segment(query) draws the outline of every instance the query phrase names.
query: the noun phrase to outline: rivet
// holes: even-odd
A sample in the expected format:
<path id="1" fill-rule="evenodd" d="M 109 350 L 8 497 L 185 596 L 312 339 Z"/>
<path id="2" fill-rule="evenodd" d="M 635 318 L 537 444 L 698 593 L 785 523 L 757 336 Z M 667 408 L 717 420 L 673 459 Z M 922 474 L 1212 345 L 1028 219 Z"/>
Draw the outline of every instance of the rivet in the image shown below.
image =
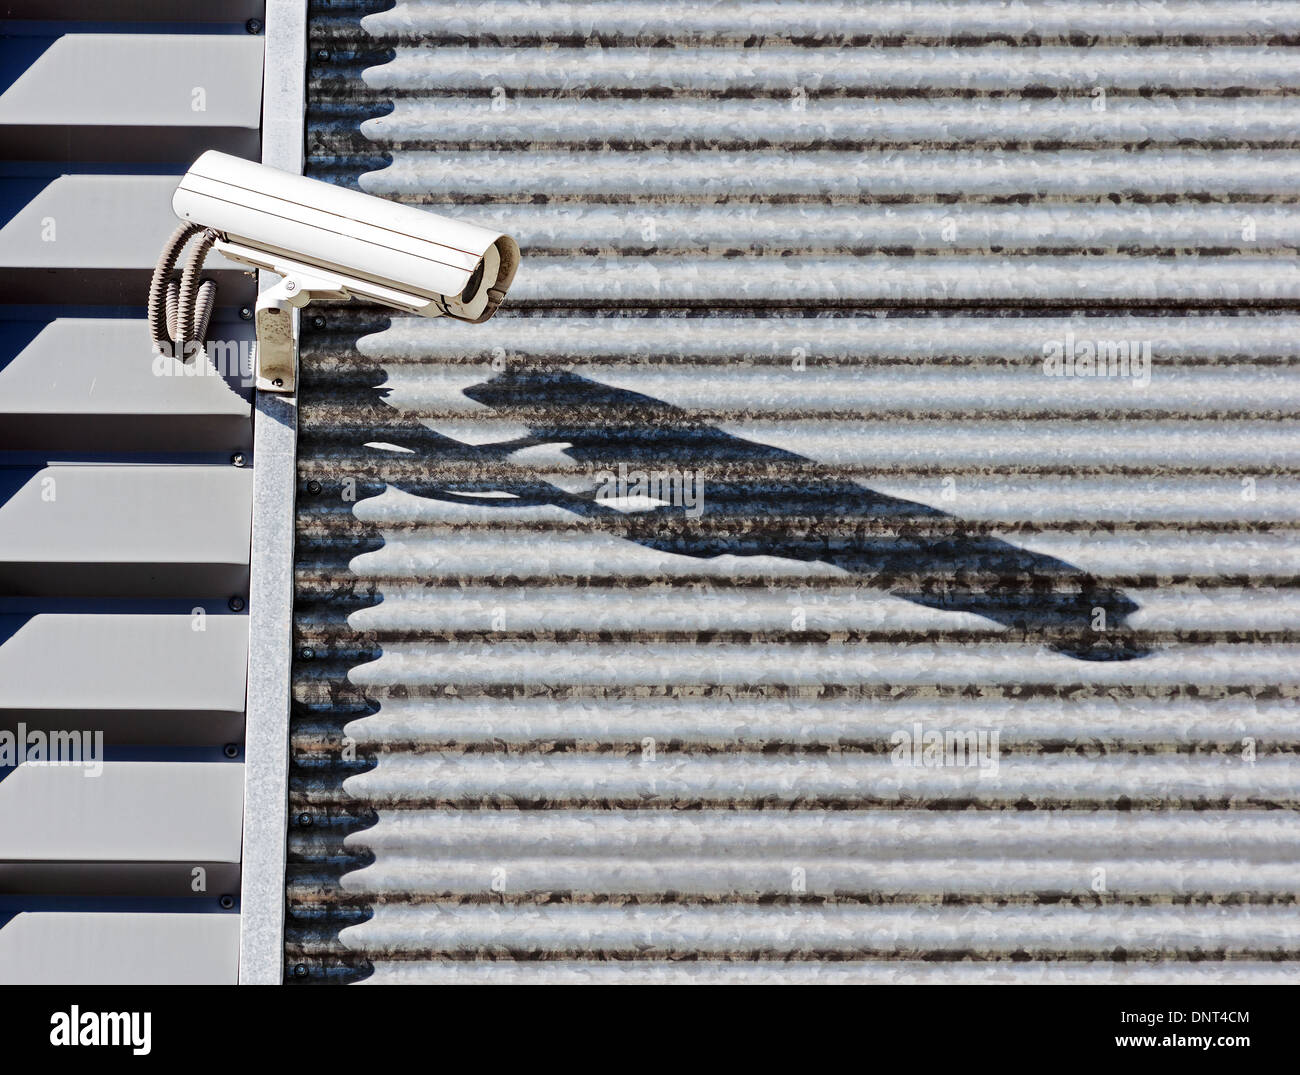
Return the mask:
<path id="1" fill-rule="evenodd" d="M 234 907 L 235 901 L 234 897 L 230 895 L 222 895 L 219 899 L 219 905 L 224 909 L 228 910 Z"/>
<path id="2" fill-rule="evenodd" d="M 328 49 L 317 49 L 316 56 L 316 60 L 323 62 L 330 60 L 330 53 Z"/>
<path id="3" fill-rule="evenodd" d="M 239 748 L 237 744 L 231 743 L 225 745 L 223 749 L 225 756 L 232 759 L 237 757 L 239 753 Z"/>
<path id="4" fill-rule="evenodd" d="M 246 21 L 246 32 L 250 34 L 256 35 L 261 33 L 263 29 L 263 24 L 261 20 L 253 18 Z"/>
<path id="5" fill-rule="evenodd" d="M 311 660 L 315 658 L 315 653 L 313 649 L 309 647 L 301 649 L 301 656 L 302 660 Z"/>
<path id="6" fill-rule="evenodd" d="M 297 820 L 300 827 L 311 827 L 313 820 L 310 814 L 300 814 Z"/>
<path id="7" fill-rule="evenodd" d="M 228 602 L 229 609 L 233 612 L 241 612 L 245 607 L 245 602 L 243 598 L 237 595 L 230 598 Z"/>
<path id="8" fill-rule="evenodd" d="M 274 387 L 283 387 L 283 380 L 280 378 L 275 378 L 272 383 Z"/>
<path id="9" fill-rule="evenodd" d="M 307 967 L 303 964 L 300 963 L 295 966 L 293 972 L 296 977 L 306 977 L 308 973 Z"/>
<path id="10" fill-rule="evenodd" d="M 231 455 L 231 464 L 236 467 L 242 467 L 245 465 L 246 459 L 243 453 L 238 452 Z"/>

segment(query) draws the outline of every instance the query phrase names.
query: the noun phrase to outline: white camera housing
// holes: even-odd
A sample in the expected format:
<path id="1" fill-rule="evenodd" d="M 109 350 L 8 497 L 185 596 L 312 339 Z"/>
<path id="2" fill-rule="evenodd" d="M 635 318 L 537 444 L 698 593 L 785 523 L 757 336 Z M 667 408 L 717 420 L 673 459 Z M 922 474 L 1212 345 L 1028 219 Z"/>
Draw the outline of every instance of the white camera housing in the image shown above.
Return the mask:
<path id="1" fill-rule="evenodd" d="M 285 279 L 260 295 L 257 306 L 258 388 L 288 392 L 294 388 L 298 309 L 315 298 L 359 298 L 423 316 L 447 316 L 476 324 L 490 318 L 503 300 L 518 268 L 519 249 L 514 239 L 500 233 L 214 151 L 202 154 L 180 181 L 172 200 L 176 216 L 219 233 L 215 248 L 227 258 L 281 275 Z"/>

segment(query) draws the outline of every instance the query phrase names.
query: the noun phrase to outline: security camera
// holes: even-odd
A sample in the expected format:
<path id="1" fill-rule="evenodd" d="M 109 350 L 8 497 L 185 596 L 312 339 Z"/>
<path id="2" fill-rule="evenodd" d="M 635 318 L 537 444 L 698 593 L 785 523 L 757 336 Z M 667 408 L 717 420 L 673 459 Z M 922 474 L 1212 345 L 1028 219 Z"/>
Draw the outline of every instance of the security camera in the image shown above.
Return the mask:
<path id="1" fill-rule="evenodd" d="M 210 248 L 231 260 L 279 274 L 282 281 L 259 295 L 256 308 L 258 388 L 285 392 L 293 389 L 298 309 L 319 298 L 342 299 L 352 297 L 424 316 L 446 316 L 476 324 L 490 318 L 506 295 L 520 260 L 515 240 L 500 233 L 214 151 L 202 154 L 180 181 L 173 198 L 173 209 L 182 222 L 163 253 L 150 291 L 149 314 L 156 345 L 185 347 L 203 339 L 215 286 L 196 277 Z M 199 232 L 203 236 L 186 261 L 180 283 L 170 279 L 184 245 Z"/>

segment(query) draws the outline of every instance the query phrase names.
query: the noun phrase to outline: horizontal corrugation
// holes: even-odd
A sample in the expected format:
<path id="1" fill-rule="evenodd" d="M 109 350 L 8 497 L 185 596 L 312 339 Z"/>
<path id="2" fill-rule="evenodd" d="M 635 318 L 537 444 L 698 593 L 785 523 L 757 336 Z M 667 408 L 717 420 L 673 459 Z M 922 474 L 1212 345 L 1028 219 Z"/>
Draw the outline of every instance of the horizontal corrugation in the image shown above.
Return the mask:
<path id="1" fill-rule="evenodd" d="M 1271 4 L 500 4 L 314 7 L 308 149 L 312 175 L 516 234 L 525 256 L 503 312 L 486 325 L 440 324 L 357 307 L 310 313 L 302 365 L 287 958 L 299 981 L 1276 981 L 1293 979 L 1299 618 L 1293 368 L 1298 356 L 1294 10 Z M 1045 376 L 1045 360 L 1069 341 L 1145 356 L 1123 376 Z M 668 485 L 606 488 L 641 471 Z"/>
<path id="2" fill-rule="evenodd" d="M 1008 49 L 996 46 L 951 50 L 910 47 L 874 50 L 865 57 L 860 50 L 781 48 L 746 49 L 680 48 L 667 51 L 619 47 L 596 50 L 581 48 L 509 49 L 468 47 L 461 49 L 398 48 L 390 63 L 356 72 L 369 90 L 425 94 L 433 83 L 443 92 L 503 89 L 537 94 L 612 93 L 667 88 L 675 91 L 769 93 L 788 97 L 795 86 L 813 94 L 825 88 L 841 96 L 885 90 L 916 93 L 1019 91 L 1024 88 L 1091 90 L 1097 86 L 1127 90 L 1157 91 L 1278 93 L 1300 89 L 1300 57 L 1286 48 L 1151 48 L 1144 51 L 1141 64 L 1134 64 L 1131 50 L 1124 47 Z M 318 63 L 318 75 L 339 77 L 338 66 Z"/>
<path id="3" fill-rule="evenodd" d="M 637 204 L 639 198 L 654 204 L 671 199 L 766 203 L 773 201 L 900 202 L 932 198 L 981 206 L 990 199 L 1118 198 L 1140 204 L 1148 200 L 1245 200 L 1294 198 L 1300 173 L 1300 154 L 1285 149 L 1203 149 L 1172 147 L 1134 151 L 912 149 L 847 151 L 826 149 L 791 155 L 771 150 L 736 152 L 714 150 L 560 151 L 542 146 L 523 150 L 444 153 L 414 148 L 373 156 L 392 164 L 378 172 L 349 177 L 351 183 L 377 195 L 421 201 L 547 201 Z M 348 159 L 321 143 L 313 155 L 312 166 L 324 178 L 348 183 Z"/>
<path id="4" fill-rule="evenodd" d="M 649 45 L 702 41 L 709 44 L 826 44 L 838 41 L 943 42 L 998 40 L 1023 41 L 1062 40 L 1073 45 L 1081 40 L 1224 39 L 1254 44 L 1300 36 L 1300 16 L 1290 4 L 1276 0 L 1184 0 L 1178 3 L 1122 5 L 1096 0 L 1063 3 L 930 0 L 891 0 L 882 3 L 808 2 L 793 4 L 769 0 L 720 7 L 695 3 L 606 0 L 537 4 L 522 0 L 450 7 L 432 0 L 405 1 L 383 11 L 374 2 L 318 2 L 313 5 L 312 36 L 333 42 L 372 44 L 397 39 L 428 45 L 482 39 L 493 44 L 523 39 L 531 42 L 576 41 L 608 44 L 618 41 Z M 330 18 L 339 8 L 365 14 L 363 18 Z M 425 83 L 425 90 L 440 88 L 435 75 Z"/>
<path id="5" fill-rule="evenodd" d="M 723 312 L 705 319 L 694 317 L 591 317 L 578 313 L 540 323 L 506 309 L 494 318 L 490 336 L 478 326 L 359 314 L 356 310 L 340 310 L 331 318 L 340 334 L 317 335 L 313 360 L 334 374 L 354 366 L 366 377 L 380 364 L 391 381 L 430 375 L 421 364 L 488 363 L 501 351 L 521 359 L 607 361 L 613 368 L 602 375 L 637 376 L 645 363 L 705 362 L 724 367 L 726 377 L 737 376 L 736 366 L 767 362 L 789 367 L 799 349 L 816 360 L 807 373 L 814 378 L 827 366 L 848 363 L 864 367 L 842 381 L 847 392 L 879 362 L 904 365 L 906 375 L 921 376 L 927 362 L 958 362 L 984 370 L 1043 357 L 1042 344 L 1072 331 L 1079 340 L 1104 334 L 1110 338 L 1150 340 L 1154 355 L 1178 360 L 1171 372 L 1181 376 L 1184 366 L 1300 358 L 1300 316 L 1284 313 L 1225 317 L 1113 316 L 1104 318 L 925 316 L 855 317 L 756 317 Z M 319 380 L 307 388 L 314 396 L 334 385 Z M 1106 384 L 1096 383 L 1093 390 L 1108 391 Z"/>
<path id="6" fill-rule="evenodd" d="M 979 467 L 1061 466 L 1090 453 L 1103 437 L 1111 457 L 1131 468 L 1163 467 L 1173 469 L 1294 468 L 1300 456 L 1293 428 L 1288 422 L 1250 421 L 1218 421 L 1204 430 L 1173 421 L 1134 420 L 1117 431 L 1095 421 L 929 421 L 901 422 L 845 420 L 836 428 L 828 428 L 821 417 L 778 423 L 755 418 L 740 425 L 720 421 L 714 428 L 732 439 L 717 447 L 685 427 L 676 443 L 669 443 L 645 465 L 689 465 L 692 447 L 698 449 L 694 459 L 707 480 L 711 466 L 722 472 L 745 464 L 745 452 L 738 442 L 751 440 L 812 456 L 824 463 L 845 469 L 866 468 L 879 471 L 935 467 L 957 472 Z M 471 445 L 477 436 L 499 444 L 513 441 L 519 422 L 491 417 L 478 420 L 431 420 L 435 433 Z M 521 474 L 547 471 L 566 460 L 530 447 L 508 453 Z M 564 467 L 584 474 L 612 468 L 621 460 L 616 444 L 605 454 Z M 403 467 L 400 444 L 391 456 L 394 471 Z"/>
<path id="7" fill-rule="evenodd" d="M 961 512 L 964 521 L 1023 533 L 1054 527 L 1085 535 L 1075 541 L 1117 558 L 1124 553 L 1110 531 L 1120 530 L 1119 540 L 1131 539 L 1127 531 L 1142 530 L 1142 544 L 1128 547 L 1135 566 L 1150 562 L 1148 556 L 1169 556 L 1167 574 L 1201 574 L 1198 567 L 1236 562 L 1260 549 L 1289 559 L 1258 562 L 1256 570 L 1293 570 L 1288 535 L 1246 540 L 1246 545 L 1216 538 L 1187 545 L 1146 533 L 1186 527 L 1206 530 L 1263 529 L 1297 520 L 1294 482 L 1258 481 L 1255 500 L 1246 500 L 1244 478 L 1208 479 L 1169 477 L 1141 482 L 1118 477 L 1107 480 L 966 480 L 961 488 Z M 420 496 L 394 492 L 365 508 L 365 520 L 393 526 L 389 543 L 365 560 L 349 565 L 359 576 L 383 574 L 390 566 L 409 560 L 423 561 L 425 573 L 439 563 L 463 562 L 464 568 L 446 577 L 466 578 L 493 555 L 498 565 L 528 577 L 537 563 L 574 563 L 578 575 L 597 578 L 626 574 L 628 567 L 647 564 L 654 549 L 610 543 L 610 538 L 634 532 L 635 516 L 602 519 L 590 527 L 577 528 L 573 512 L 506 499 L 488 507 L 474 500 L 430 507 Z M 697 564 L 671 563 L 656 555 L 661 571 L 677 577 L 714 576 L 736 570 L 746 577 L 800 578 L 833 575 L 832 565 L 815 562 L 719 565 L 702 556 Z M 923 484 L 872 480 L 873 489 L 943 505 L 943 485 L 934 477 Z M 520 548 L 516 557 L 503 564 L 498 543 L 519 531 L 554 533 L 553 543 L 536 550 Z M 312 556 L 319 541 L 345 540 L 321 528 L 338 521 L 333 517 L 312 520 L 299 567 L 324 566 Z M 884 510 L 856 517 L 868 528 L 890 537 L 889 522 L 912 522 L 919 513 Z M 922 535 L 951 533 L 957 524 L 916 519 Z M 780 531 L 774 520 L 752 520 L 745 532 Z M 466 481 L 467 488 L 490 484 L 491 472 L 481 481 Z M 435 478 L 424 482 L 431 491 L 445 485 Z M 401 531 L 450 524 L 425 531 Z M 1147 541 L 1159 543 L 1147 553 Z M 774 482 L 774 493 L 787 491 Z M 853 518 L 846 509 L 839 518 Z"/>
<path id="8" fill-rule="evenodd" d="M 1025 985 L 1067 984 L 1086 985 L 1175 985 L 1294 984 L 1298 977 L 1294 963 L 1243 960 L 1185 963 L 1157 960 L 1140 964 L 1121 962 L 980 962 L 940 963 L 904 960 L 806 961 L 780 959 L 739 962 L 614 960 L 468 961 L 461 959 L 430 959 L 413 962 L 377 961 L 367 984 L 499 984 L 506 981 L 538 985 L 686 984 L 777 985 L 809 984 L 832 985 L 868 984 Z"/>
<path id="9" fill-rule="evenodd" d="M 1295 305 L 1300 298 L 1300 270 L 1293 258 L 1211 257 L 1193 259 L 1154 258 L 1139 264 L 1119 257 L 1009 259 L 1005 257 L 959 257 L 919 255 L 904 260 L 871 254 L 861 258 L 775 258 L 750 264 L 701 258 L 575 259 L 533 258 L 512 290 L 521 301 L 547 305 L 604 305 L 615 307 L 667 304 L 675 305 L 789 307 L 818 306 L 986 304 L 992 306 L 1066 305 L 1083 295 L 1100 305 L 1196 306 L 1233 303 Z"/>
<path id="10" fill-rule="evenodd" d="M 1085 206 L 1053 203 L 1030 206 L 992 204 L 958 222 L 949 206 L 916 204 L 889 206 L 681 206 L 521 205 L 508 207 L 425 203 L 431 211 L 490 227 L 508 229 L 537 253 L 554 254 L 581 251 L 590 253 L 766 254 L 787 255 L 793 252 L 924 250 L 1012 250 L 1021 252 L 1112 251 L 1121 247 L 1131 252 L 1220 251 L 1237 246 L 1246 220 L 1256 227 L 1255 250 L 1274 251 L 1294 247 L 1300 235 L 1300 207 L 1259 202 L 1216 205 Z"/>
<path id="11" fill-rule="evenodd" d="M 577 742 L 639 744 L 642 738 L 709 748 L 741 743 L 758 747 L 770 744 L 865 748 L 887 742 L 893 733 L 944 712 L 960 712 L 983 727 L 998 730 L 1001 744 L 1023 750 L 1049 744 L 1086 748 L 1132 747 L 1188 750 L 1206 743 L 1236 744 L 1249 731 L 1260 742 L 1291 743 L 1300 728 L 1300 717 L 1291 699 L 1264 700 L 1247 696 L 1151 698 L 1077 693 L 1073 696 L 1012 699 L 901 696 L 892 698 L 826 699 L 758 697 L 643 697 L 594 700 L 516 697 L 507 708 L 491 697 L 388 698 L 380 711 L 331 726 L 327 703 L 305 710 L 295 730 L 294 746 L 305 760 L 326 756 L 343 733 L 366 753 L 397 745 L 410 752 L 456 747 Z M 1198 827 L 1207 842 L 1218 838 L 1217 821 L 1192 815 L 1171 818 L 1095 815 L 1089 826 L 1134 826 L 1153 838 L 1178 826 Z M 539 827 L 564 824 L 546 815 L 480 815 L 476 824 L 511 833 L 516 825 Z M 1246 817 L 1235 822 L 1241 835 L 1256 828 L 1278 831 L 1290 825 L 1287 814 Z M 1055 826 L 1059 836 L 1075 822 L 1045 814 L 1038 824 Z M 770 819 L 740 819 L 736 824 L 762 832 Z M 726 818 L 700 817 L 699 824 L 731 824 Z M 916 824 L 949 824 L 919 816 Z M 994 815 L 1010 826 L 1014 815 Z M 400 833 L 405 815 L 393 815 Z M 985 824 L 974 817 L 959 824 Z M 434 814 L 427 823 L 444 823 Z"/>
<path id="12" fill-rule="evenodd" d="M 383 904 L 372 919 L 346 931 L 370 950 L 410 950 L 430 954 L 520 954 L 537 952 L 571 955 L 617 952 L 646 958 L 652 954 L 696 953 L 703 958 L 731 953 L 852 956 L 879 955 L 913 956 L 932 951 L 1071 956 L 1128 947 L 1163 955 L 1186 951 L 1257 955 L 1261 951 L 1300 952 L 1300 924 L 1291 907 L 1218 907 L 1204 908 L 1110 907 L 1094 910 L 1056 906 L 1031 909 L 950 907 L 700 907 L 684 913 L 675 907 L 461 906 L 430 911 L 421 905 Z"/>
<path id="13" fill-rule="evenodd" d="M 1295 147 L 1300 101 L 1293 98 L 1110 99 L 1104 111 L 1093 111 L 1087 98 L 1074 102 L 973 99 L 820 101 L 798 110 L 781 101 L 673 99 L 643 103 L 619 101 L 627 127 L 612 135 L 600 129 L 597 119 L 609 102 L 584 98 L 561 100 L 521 98 L 499 113 L 485 100 L 401 98 L 395 101 L 391 113 L 364 121 L 360 134 L 377 150 L 437 146 L 449 148 L 502 147 L 543 148 L 551 144 L 621 148 L 710 145 L 722 148 L 787 146 L 797 148 L 976 144 L 1008 147 L 1092 145 L 1195 146 L 1211 143 L 1283 148 Z M 328 110 L 315 118 L 322 147 L 351 144 L 351 117 L 346 112 L 337 131 Z"/>
<path id="14" fill-rule="evenodd" d="M 1152 379 L 1143 384 L 1105 378 L 1045 378 L 1042 370 L 1030 368 L 923 368 L 894 366 L 860 372 L 850 381 L 830 370 L 797 370 L 775 368 L 641 367 L 623 371 L 575 369 L 578 373 L 642 395 L 673 399 L 696 420 L 720 422 L 746 415 L 799 416 L 845 419 L 862 415 L 957 419 L 1018 417 L 1031 410 L 1039 414 L 1086 417 L 1117 413 L 1223 418 L 1227 414 L 1292 416 L 1300 407 L 1300 386 L 1284 367 L 1194 367 L 1172 360 L 1151 368 Z M 472 421 L 489 415 L 462 391 L 474 383 L 472 375 L 454 368 L 409 367 L 389 379 L 393 398 L 425 421 Z M 304 409 L 328 429 L 332 420 L 342 427 L 349 421 L 346 390 L 326 395 L 313 392 L 304 399 Z M 1238 388 L 1247 375 L 1252 383 Z"/>

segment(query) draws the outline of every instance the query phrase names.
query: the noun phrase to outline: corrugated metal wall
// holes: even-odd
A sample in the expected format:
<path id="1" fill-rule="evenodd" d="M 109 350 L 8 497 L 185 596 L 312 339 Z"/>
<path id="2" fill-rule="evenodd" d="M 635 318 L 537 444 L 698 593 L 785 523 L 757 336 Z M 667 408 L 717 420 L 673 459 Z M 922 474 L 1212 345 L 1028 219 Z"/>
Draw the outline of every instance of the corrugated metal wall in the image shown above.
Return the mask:
<path id="1" fill-rule="evenodd" d="M 165 1 L 5 0 L 0 38 L 0 983 L 233 983 L 237 977 L 252 465 L 251 381 L 230 356 L 250 357 L 253 332 L 238 310 L 255 295 L 250 281 L 229 262 L 209 262 L 220 291 L 211 337 L 230 345 L 217 362 L 187 364 L 153 355 L 143 307 L 154 262 L 176 222 L 169 203 L 177 178 L 201 147 L 256 156 L 261 138 L 262 0 Z"/>
<path id="2" fill-rule="evenodd" d="M 334 307 L 307 317 L 302 369 L 287 971 L 293 980 L 1253 981 L 1295 978 L 1300 942 L 1297 798 L 1297 360 L 1300 8 L 1280 3 L 398 3 L 315 2 L 311 21 L 308 174 L 512 231 L 526 256 L 504 311 L 479 328 Z"/>

